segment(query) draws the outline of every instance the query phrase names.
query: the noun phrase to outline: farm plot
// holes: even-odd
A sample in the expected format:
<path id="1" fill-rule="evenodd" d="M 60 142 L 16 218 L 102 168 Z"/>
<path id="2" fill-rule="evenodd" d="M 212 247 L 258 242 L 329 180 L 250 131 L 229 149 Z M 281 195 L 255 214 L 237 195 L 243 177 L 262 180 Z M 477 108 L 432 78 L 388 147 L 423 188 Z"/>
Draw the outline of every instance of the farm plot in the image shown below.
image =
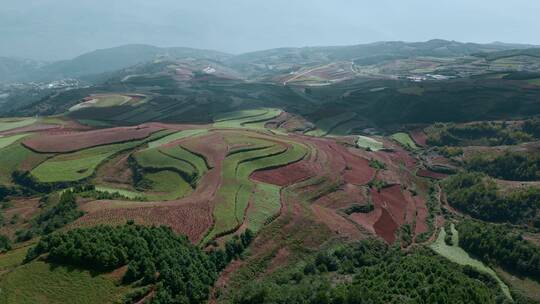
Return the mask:
<path id="1" fill-rule="evenodd" d="M 35 151 L 43 153 L 67 153 L 98 146 L 144 139 L 157 132 L 163 129 L 159 124 L 147 124 L 134 127 L 121 127 L 88 131 L 82 132 L 60 133 L 37 136 L 24 140 L 23 144 L 27 147 Z"/>
<path id="2" fill-rule="evenodd" d="M 452 238 L 452 245 L 447 245 L 445 241 L 446 233 L 444 226 L 441 230 L 437 239 L 430 247 L 436 252 L 442 256 L 457 264 L 470 266 L 481 272 L 485 273 L 491 276 L 495 279 L 506 296 L 511 299 L 509 288 L 497 275 L 492 269 L 486 266 L 480 261 L 473 258 L 464 250 L 459 245 L 459 235 L 453 224 L 451 224 Z"/>
<path id="3" fill-rule="evenodd" d="M 12 130 L 17 128 L 21 128 L 33 124 L 37 121 L 37 118 L 8 118 L 4 119 L 0 119 L 0 132 L 5 131 Z"/>
<path id="4" fill-rule="evenodd" d="M 404 147 L 407 148 L 414 150 L 418 149 L 418 147 L 408 134 L 403 132 L 399 132 L 392 135 L 391 134 L 391 138 L 398 142 L 400 144 Z"/>
<path id="5" fill-rule="evenodd" d="M 51 156 L 50 154 L 39 154 L 32 151 L 26 148 L 20 144 L 16 143 L 8 146 L 0 150 L 0 184 L 7 184 L 11 183 L 11 177 L 13 172 L 17 170 L 31 170 L 35 166 Z"/>
<path id="6" fill-rule="evenodd" d="M 358 136 L 358 138 L 356 142 L 357 147 L 368 150 L 373 151 L 378 151 L 382 149 L 383 149 L 384 145 L 383 143 L 376 140 L 372 138 L 365 136 Z"/>
<path id="7" fill-rule="evenodd" d="M 150 200 L 160 200 L 158 201 L 172 200 L 187 196 L 193 192 L 193 190 L 190 184 L 176 172 L 168 170 L 163 170 L 158 172 L 145 174 L 145 178 L 151 183 L 150 193 L 145 193 L 145 197 Z"/>
<path id="8" fill-rule="evenodd" d="M 277 117 L 283 112 L 279 109 L 269 108 L 264 108 L 262 109 L 258 109 L 239 111 L 234 112 L 226 113 L 219 115 L 214 118 L 214 127 L 221 128 L 245 128 L 264 129 L 264 126 L 267 121 Z"/>
<path id="9" fill-rule="evenodd" d="M 222 175 L 223 183 L 216 196 L 216 204 L 214 210 L 215 225 L 205 240 L 207 241 L 235 230 L 244 222 L 244 218 L 249 207 L 250 199 L 253 203 L 252 209 L 247 215 L 247 224 L 257 229 L 261 222 L 261 218 L 275 210 L 275 202 L 279 200 L 279 192 L 270 185 L 257 188 L 257 183 L 250 180 L 249 177 L 253 172 L 267 168 L 273 168 L 286 165 L 302 159 L 306 153 L 305 147 L 299 144 L 286 142 L 279 143 L 269 141 L 265 144 L 273 144 L 268 147 L 256 149 L 245 149 L 228 155 L 223 164 Z M 252 194 L 258 190 L 265 194 L 257 201 Z M 266 204 L 265 209 L 260 205 Z"/>
<path id="10" fill-rule="evenodd" d="M 58 155 L 42 163 L 31 171 L 32 175 L 36 177 L 38 181 L 46 183 L 63 182 L 69 182 L 81 180 L 92 176 L 97 166 L 107 159 L 120 152 L 134 148 L 151 140 L 164 135 L 161 131 L 149 137 L 147 140 L 129 142 L 91 148 L 76 152 Z"/>
<path id="11" fill-rule="evenodd" d="M 334 116 L 322 119 L 316 122 L 317 129 L 307 132 L 306 135 L 322 137 L 327 135 L 332 134 L 332 130 L 333 130 L 340 125 L 353 119 L 356 115 L 356 113 L 348 112 L 349 113 L 344 113 Z"/>

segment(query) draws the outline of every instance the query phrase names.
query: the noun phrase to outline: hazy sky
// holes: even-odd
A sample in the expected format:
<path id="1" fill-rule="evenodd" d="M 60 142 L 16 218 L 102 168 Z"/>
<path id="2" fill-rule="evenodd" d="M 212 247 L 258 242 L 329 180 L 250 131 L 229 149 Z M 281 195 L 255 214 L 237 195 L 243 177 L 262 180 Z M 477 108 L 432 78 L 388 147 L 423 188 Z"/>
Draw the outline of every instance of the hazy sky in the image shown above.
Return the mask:
<path id="1" fill-rule="evenodd" d="M 130 43 L 143 43 L 161 46 L 184 46 L 213 49 L 234 53 L 286 46 L 338 45 L 363 43 L 386 40 L 423 41 L 435 38 L 472 42 L 488 42 L 497 41 L 540 44 L 540 0 L 190 0 L 0 0 L 0 56 L 13 56 L 47 60 L 67 59 L 88 51 Z"/>

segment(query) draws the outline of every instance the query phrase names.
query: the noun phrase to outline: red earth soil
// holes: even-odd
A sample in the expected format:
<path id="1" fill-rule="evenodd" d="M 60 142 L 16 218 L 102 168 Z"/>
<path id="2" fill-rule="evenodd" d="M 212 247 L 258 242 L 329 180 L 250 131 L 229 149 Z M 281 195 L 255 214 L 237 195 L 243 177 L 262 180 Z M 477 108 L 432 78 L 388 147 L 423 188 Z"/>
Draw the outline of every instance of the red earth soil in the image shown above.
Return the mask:
<path id="1" fill-rule="evenodd" d="M 207 204 L 202 204 L 195 203 L 173 206 L 161 206 L 128 208 L 106 209 L 88 213 L 74 223 L 75 226 L 93 226 L 99 224 L 122 224 L 131 219 L 139 224 L 150 225 L 166 225 L 171 227 L 177 233 L 184 234 L 194 243 L 198 242 L 212 223 L 211 212 L 211 207 Z"/>
<path id="2" fill-rule="evenodd" d="M 415 143 L 421 146 L 425 146 L 427 145 L 426 140 L 427 142 L 427 136 L 423 131 L 422 129 L 416 129 L 412 131 L 411 130 L 410 134 Z"/>
<path id="3" fill-rule="evenodd" d="M 386 209 L 382 209 L 381 215 L 373 227 L 377 235 L 381 237 L 387 242 L 391 244 L 395 241 L 395 231 L 397 230 L 398 226 L 393 219 Z"/>
<path id="4" fill-rule="evenodd" d="M 399 226 L 405 223 L 407 211 L 408 203 L 403 194 L 401 190 L 401 185 L 394 185 L 381 189 L 380 192 L 373 188 L 371 191 L 373 203 L 387 210 L 395 222 Z"/>
<path id="5" fill-rule="evenodd" d="M 359 239 L 362 235 L 355 225 L 350 222 L 345 218 L 337 214 L 334 210 L 315 204 L 312 204 L 311 208 L 315 217 L 320 221 L 327 225 L 330 230 L 341 236 L 345 236 L 350 239 Z"/>
<path id="6" fill-rule="evenodd" d="M 284 186 L 293 184 L 310 177 L 316 174 L 313 169 L 308 166 L 307 161 L 303 160 L 298 162 L 293 163 L 286 166 L 268 170 L 262 170 L 254 172 L 251 176 L 251 179 L 261 182 L 266 183 L 272 184 L 280 186 Z"/>
<path id="7" fill-rule="evenodd" d="M 26 147 L 38 152 L 63 153 L 71 152 L 91 147 L 146 138 L 153 133 L 163 129 L 161 126 L 150 124 L 144 124 L 136 127 L 120 127 L 80 132 L 54 133 L 40 135 L 24 140 L 23 143 Z"/>
<path id="8" fill-rule="evenodd" d="M 417 176 L 430 178 L 435 179 L 443 179 L 447 177 L 449 175 L 442 173 L 435 172 L 425 169 L 419 169 L 416 174 Z"/>

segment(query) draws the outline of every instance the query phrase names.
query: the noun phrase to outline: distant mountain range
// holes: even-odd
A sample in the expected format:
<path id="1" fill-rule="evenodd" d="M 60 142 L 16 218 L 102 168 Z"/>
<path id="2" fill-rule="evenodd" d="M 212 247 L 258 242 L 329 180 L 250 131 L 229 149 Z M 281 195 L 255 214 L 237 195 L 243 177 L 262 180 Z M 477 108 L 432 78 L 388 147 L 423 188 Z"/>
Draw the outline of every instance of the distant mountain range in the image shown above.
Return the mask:
<path id="1" fill-rule="evenodd" d="M 106 49 L 96 50 L 69 60 L 47 63 L 24 59 L 0 57 L 0 82 L 31 81 L 44 81 L 65 78 L 77 78 L 110 72 L 129 67 L 139 63 L 151 62 L 160 59 L 185 59 L 190 58 L 216 61 L 229 66 L 249 76 L 254 67 L 284 64 L 299 64 L 322 63 L 340 60 L 350 61 L 365 60 L 378 60 L 405 57 L 425 56 L 438 57 L 450 57 L 465 56 L 479 53 L 512 52 L 535 47 L 530 45 L 495 43 L 487 44 L 465 43 L 437 39 L 424 42 L 402 42 L 398 41 L 373 43 L 348 46 L 331 46 L 292 48 L 279 48 L 235 55 L 228 54 L 217 51 L 178 47 L 164 48 L 141 44 L 132 44 Z"/>

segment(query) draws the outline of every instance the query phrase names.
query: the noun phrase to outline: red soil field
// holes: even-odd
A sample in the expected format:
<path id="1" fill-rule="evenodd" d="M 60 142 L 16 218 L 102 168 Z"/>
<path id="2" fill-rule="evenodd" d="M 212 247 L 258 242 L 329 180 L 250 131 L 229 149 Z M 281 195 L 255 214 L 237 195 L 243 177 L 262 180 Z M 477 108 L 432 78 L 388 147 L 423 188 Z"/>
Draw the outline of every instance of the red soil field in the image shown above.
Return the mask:
<path id="1" fill-rule="evenodd" d="M 435 172 L 425 169 L 419 169 L 416 174 L 417 176 L 430 178 L 440 180 L 438 179 L 443 179 L 447 177 L 449 175 L 442 173 Z"/>
<path id="2" fill-rule="evenodd" d="M 398 226 L 393 219 L 386 209 L 382 209 L 381 215 L 373 227 L 377 235 L 381 237 L 387 242 L 391 244 L 395 241 L 395 231 L 397 230 Z"/>
<path id="3" fill-rule="evenodd" d="M 307 161 L 303 161 L 293 163 L 286 166 L 268 170 L 263 170 L 257 171 L 252 174 L 250 178 L 256 181 L 272 184 L 280 186 L 284 186 L 293 184 L 317 174 L 307 165 Z"/>
<path id="4" fill-rule="evenodd" d="M 163 129 L 161 126 L 150 124 L 145 124 L 135 127 L 120 127 L 80 132 L 73 132 L 44 134 L 27 139 L 23 141 L 23 145 L 37 152 L 50 153 L 63 153 L 72 152 L 86 148 L 115 143 L 141 139 L 148 137 L 151 134 Z"/>
<path id="5" fill-rule="evenodd" d="M 175 232 L 187 235 L 191 242 L 196 243 L 201 239 L 212 224 L 212 220 L 210 207 L 206 204 L 192 203 L 194 204 L 188 204 L 173 206 L 149 206 L 129 208 L 106 209 L 86 214 L 75 222 L 73 226 L 92 226 L 100 224 L 122 224 L 129 220 L 134 220 L 137 224 L 152 225 L 166 225 L 171 227 Z"/>
<path id="6" fill-rule="evenodd" d="M 384 188 L 379 192 L 375 189 L 371 189 L 372 198 L 374 204 L 380 206 L 388 211 L 390 215 L 394 220 L 398 226 L 399 226 L 405 223 L 407 207 L 407 201 L 402 193 L 400 185 L 392 185 L 392 186 Z"/>
<path id="7" fill-rule="evenodd" d="M 416 129 L 412 131 L 411 130 L 410 135 L 411 137 L 416 144 L 421 146 L 425 146 L 427 145 L 426 140 L 427 142 L 427 136 L 423 131 L 422 129 Z"/>

